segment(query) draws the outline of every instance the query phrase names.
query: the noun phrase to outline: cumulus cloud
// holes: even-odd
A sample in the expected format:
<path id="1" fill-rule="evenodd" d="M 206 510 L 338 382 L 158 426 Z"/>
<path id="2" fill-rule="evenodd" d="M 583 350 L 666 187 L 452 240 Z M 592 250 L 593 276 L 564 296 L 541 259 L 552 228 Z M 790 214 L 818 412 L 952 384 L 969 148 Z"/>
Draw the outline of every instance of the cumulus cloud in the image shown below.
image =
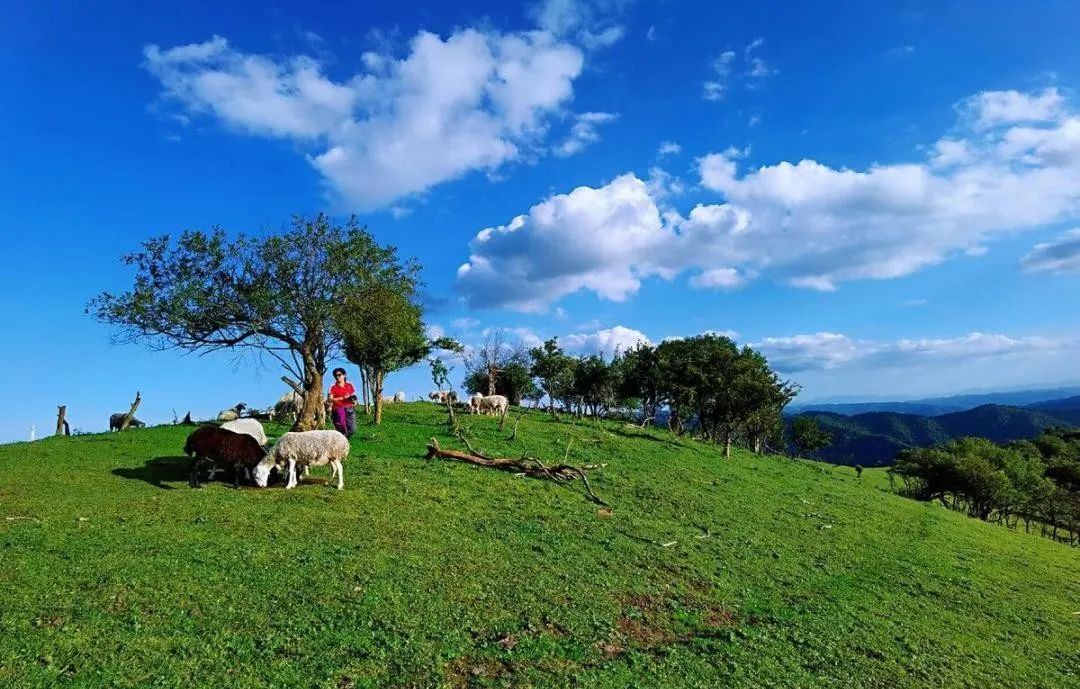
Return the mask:
<path id="1" fill-rule="evenodd" d="M 411 40 L 406 54 L 399 57 L 384 51 L 363 54 L 363 70 L 341 81 L 328 77 L 319 61 L 307 56 L 275 57 L 243 53 L 217 35 L 209 41 L 169 48 L 147 45 L 143 66 L 160 81 L 163 99 L 178 106 L 184 116 L 208 115 L 243 133 L 298 141 L 308 150 L 308 160 L 340 198 L 362 209 L 379 207 L 476 170 L 491 171 L 540 149 L 555 118 L 572 98 L 574 82 L 583 69 L 584 49 L 565 37 L 572 24 L 558 25 L 560 33 L 544 30 L 504 33 L 463 28 L 445 38 L 422 30 Z M 588 141 L 601 113 L 590 113 L 575 119 L 579 140 Z M 603 31 L 589 40 L 604 42 Z"/>
<path id="2" fill-rule="evenodd" d="M 975 332 L 953 338 L 904 339 L 893 341 L 858 340 L 839 333 L 820 332 L 786 337 L 768 337 L 751 344 L 767 357 L 772 367 L 783 373 L 838 369 L 842 367 L 893 368 L 953 361 L 970 361 L 976 359 L 1015 357 L 1074 349 L 1080 347 L 1080 340 L 1034 336 L 1020 337 Z"/>
<path id="3" fill-rule="evenodd" d="M 1065 99 L 1057 88 L 1050 87 L 1037 94 L 1024 93 L 1015 90 L 999 91 L 985 91 L 970 97 L 959 104 L 958 109 L 972 118 L 978 128 L 989 128 L 1008 124 L 1050 122 L 1058 119 L 1064 113 Z"/>
<path id="4" fill-rule="evenodd" d="M 608 356 L 627 351 L 639 343 L 652 344 L 649 339 L 642 331 L 618 325 L 611 328 L 598 330 L 590 334 L 581 333 L 571 334 L 559 339 L 561 344 L 567 352 L 574 354 L 598 354 Z"/>
<path id="5" fill-rule="evenodd" d="M 1080 228 L 1075 228 L 1061 234 L 1051 242 L 1039 243 L 1020 261 L 1024 270 L 1034 272 L 1069 273 L 1080 273 Z"/>
<path id="6" fill-rule="evenodd" d="M 848 281 L 897 278 L 956 257 L 979 255 L 997 238 L 1080 216 L 1080 117 L 1062 110 L 1056 120 L 1034 125 L 1027 114 L 1023 123 L 958 132 L 927 147 L 927 159 L 855 169 L 836 168 L 812 160 L 784 161 L 743 171 L 746 153 L 734 149 L 706 155 L 697 162 L 702 187 L 722 197 L 717 203 L 700 203 L 685 213 L 659 206 L 672 198 L 673 180 L 662 171 L 653 171 L 646 182 L 629 173 L 597 188 L 586 187 L 552 197 L 505 225 L 481 231 L 470 245 L 470 260 L 458 270 L 458 285 L 472 307 L 508 307 L 540 312 L 565 295 L 584 289 L 618 302 L 636 293 L 643 279 L 653 275 L 667 280 L 690 271 L 692 287 L 730 289 L 764 277 L 802 288 L 831 291 Z M 965 106 L 975 122 L 1005 119 L 1000 103 L 1016 100 L 981 93 L 975 104 Z M 1073 236 L 1062 238 L 1062 247 L 1043 246 L 1026 259 L 1026 268 L 1035 269 L 1043 257 L 1067 255 Z M 1017 107 L 1010 118 L 1033 110 Z"/>
<path id="7" fill-rule="evenodd" d="M 507 307 L 525 311 L 544 311 L 552 301 L 582 289 L 588 289 L 610 300 L 621 301 L 636 292 L 643 276 L 656 270 L 646 262 L 650 253 L 664 244 L 669 232 L 662 224 L 659 212 L 644 182 L 633 175 L 625 175 L 600 188 L 581 187 L 569 193 L 553 196 L 507 224 L 482 230 L 471 242 L 469 261 L 457 269 L 457 286 L 471 308 Z"/>

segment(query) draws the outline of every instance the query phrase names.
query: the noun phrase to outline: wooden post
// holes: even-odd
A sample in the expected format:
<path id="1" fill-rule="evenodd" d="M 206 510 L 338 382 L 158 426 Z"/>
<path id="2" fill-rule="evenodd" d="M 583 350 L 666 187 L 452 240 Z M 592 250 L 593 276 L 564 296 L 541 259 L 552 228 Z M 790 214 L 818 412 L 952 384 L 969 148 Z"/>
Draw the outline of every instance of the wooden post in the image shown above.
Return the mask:
<path id="1" fill-rule="evenodd" d="M 70 435 L 70 428 L 66 419 L 66 405 L 58 405 L 58 414 L 55 435 Z"/>
<path id="2" fill-rule="evenodd" d="M 141 402 L 141 394 L 137 391 L 135 400 L 133 402 L 129 411 L 122 420 L 118 431 L 123 431 L 127 429 L 131 423 L 134 417 L 136 411 Z"/>

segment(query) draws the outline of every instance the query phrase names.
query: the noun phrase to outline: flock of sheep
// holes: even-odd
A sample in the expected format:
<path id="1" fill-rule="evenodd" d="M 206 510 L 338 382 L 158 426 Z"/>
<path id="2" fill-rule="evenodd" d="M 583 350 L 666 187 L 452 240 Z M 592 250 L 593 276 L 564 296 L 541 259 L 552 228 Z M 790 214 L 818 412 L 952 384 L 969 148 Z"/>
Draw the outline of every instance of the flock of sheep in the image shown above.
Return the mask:
<path id="1" fill-rule="evenodd" d="M 184 452 L 193 459 L 188 485 L 196 489 L 200 484 L 200 470 L 206 464 L 210 465 L 210 480 L 224 465 L 233 468 L 233 485 L 238 488 L 242 477 L 260 487 L 266 487 L 274 470 L 285 477 L 286 489 L 296 487 L 300 473 L 306 474 L 309 467 L 329 465 L 338 490 L 344 489 L 343 463 L 350 451 L 349 439 L 334 429 L 284 433 L 271 448 L 264 428 L 257 418 L 241 417 L 246 405 L 239 404 L 218 414 L 218 420 L 224 422 L 220 426 L 206 425 L 194 430 L 186 440 Z M 487 396 L 476 394 L 467 399 L 468 409 L 475 414 L 506 415 L 509 404 L 507 397 L 500 395 Z M 270 411 L 270 418 L 294 416 L 299 413 L 301 400 L 298 394 L 290 392 L 279 400 Z M 454 392 L 435 391 L 429 394 L 431 401 L 442 404 L 456 404 L 457 398 Z M 386 401 L 393 403 L 405 401 L 404 393 L 398 393 Z M 116 428 L 125 415 L 117 414 Z"/>
<path id="2" fill-rule="evenodd" d="M 350 450 L 349 439 L 335 430 L 319 430 L 285 433 L 267 450 L 268 440 L 260 421 L 252 418 L 240 418 L 225 423 L 220 426 L 202 426 L 188 435 L 183 451 L 194 459 L 188 482 L 194 489 L 200 486 L 200 469 L 206 462 L 211 464 L 210 479 L 223 465 L 232 466 L 234 473 L 234 486 L 239 487 L 241 474 L 260 487 L 267 487 L 272 470 L 284 474 L 287 490 L 297 486 L 299 472 L 306 474 L 309 467 L 329 465 L 338 490 L 344 487 L 342 462 L 347 458 Z"/>

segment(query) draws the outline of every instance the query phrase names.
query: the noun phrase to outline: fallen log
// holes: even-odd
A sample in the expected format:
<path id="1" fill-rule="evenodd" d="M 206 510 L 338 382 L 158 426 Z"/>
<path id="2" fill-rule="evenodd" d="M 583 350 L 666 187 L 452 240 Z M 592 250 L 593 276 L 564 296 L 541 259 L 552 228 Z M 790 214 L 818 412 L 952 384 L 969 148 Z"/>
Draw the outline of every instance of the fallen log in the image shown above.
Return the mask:
<path id="1" fill-rule="evenodd" d="M 464 452 L 440 448 L 437 439 L 433 437 L 427 448 L 426 459 L 438 458 L 455 460 L 537 478 L 544 478 L 560 483 L 580 478 L 585 488 L 588 499 L 599 505 L 606 506 L 608 505 L 594 493 L 583 470 L 567 464 L 547 466 L 537 458 L 525 456 L 519 459 L 486 457 L 474 451 Z"/>

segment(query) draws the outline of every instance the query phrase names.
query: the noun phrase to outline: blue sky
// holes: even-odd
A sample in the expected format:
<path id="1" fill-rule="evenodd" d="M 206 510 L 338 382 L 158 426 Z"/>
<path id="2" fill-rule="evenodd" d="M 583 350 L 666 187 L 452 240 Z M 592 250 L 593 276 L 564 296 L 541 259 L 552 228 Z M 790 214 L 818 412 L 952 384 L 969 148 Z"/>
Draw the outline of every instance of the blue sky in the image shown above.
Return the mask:
<path id="1" fill-rule="evenodd" d="M 109 330 L 82 313 L 94 293 L 128 287 L 132 276 L 117 259 L 149 236 L 220 225 L 231 231 L 261 232 L 280 227 L 292 213 L 357 213 L 381 241 L 424 263 L 430 326 L 475 344 L 493 327 L 530 343 L 555 334 L 577 353 L 715 330 L 762 349 L 776 368 L 804 386 L 803 399 L 845 395 L 930 395 L 968 389 L 1064 383 L 1080 380 L 1080 99 L 1080 53 L 1074 45 L 1080 9 L 1068 2 L 832 3 L 827 13 L 816 4 L 548 0 L 540 3 L 295 3 L 169 6 L 134 12 L 127 3 L 9 2 L 0 32 L 0 208 L 0 223 L 9 257 L 0 275 L 4 404 L 0 441 L 50 430 L 56 404 L 67 403 L 74 427 L 97 431 L 141 389 L 148 422 L 211 413 L 237 402 L 266 405 L 283 392 L 275 367 L 221 353 L 201 356 L 109 344 Z M 426 368 L 393 375 L 388 385 L 414 396 L 431 388 Z"/>

